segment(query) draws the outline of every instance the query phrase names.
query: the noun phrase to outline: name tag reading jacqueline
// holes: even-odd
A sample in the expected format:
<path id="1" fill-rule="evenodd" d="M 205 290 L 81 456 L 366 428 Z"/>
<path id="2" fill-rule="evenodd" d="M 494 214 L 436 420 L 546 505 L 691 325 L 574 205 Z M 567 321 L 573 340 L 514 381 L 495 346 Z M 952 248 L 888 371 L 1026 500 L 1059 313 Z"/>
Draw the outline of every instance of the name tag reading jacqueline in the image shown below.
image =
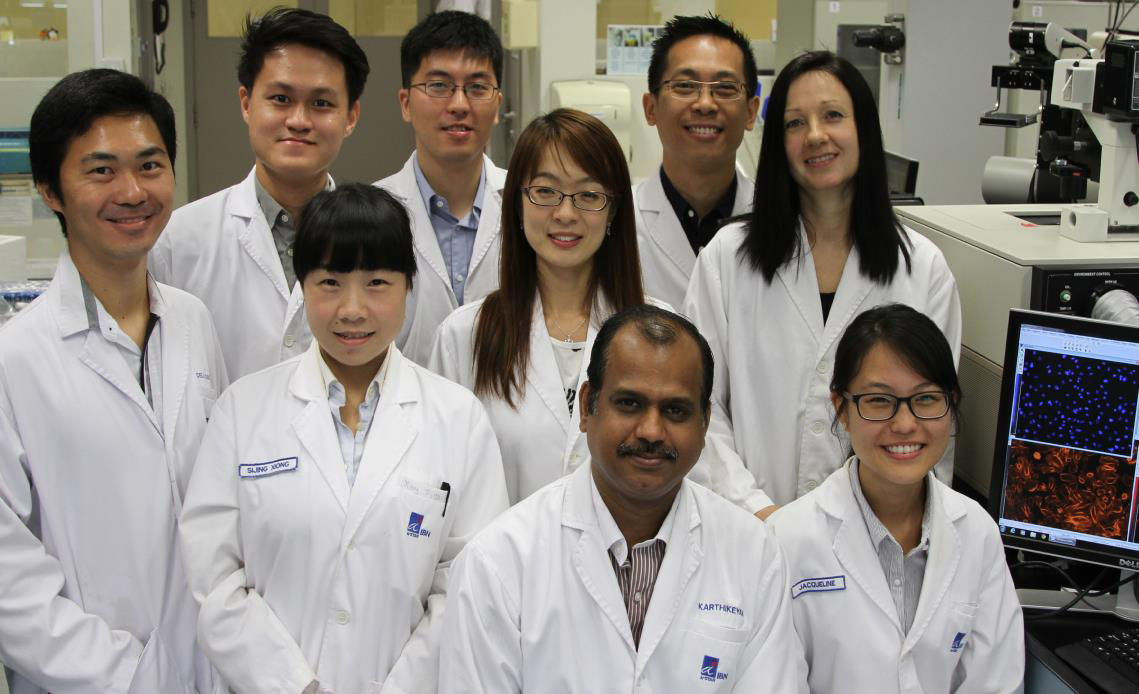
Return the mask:
<path id="1" fill-rule="evenodd" d="M 241 464 L 238 469 L 240 478 L 255 478 L 273 475 L 284 472 L 295 471 L 298 466 L 298 457 L 289 457 L 261 463 L 251 464 Z"/>
<path id="2" fill-rule="evenodd" d="M 840 591 L 845 590 L 845 575 L 822 577 L 804 579 L 796 583 L 791 586 L 792 598 L 797 598 L 804 594 L 814 592 Z"/>

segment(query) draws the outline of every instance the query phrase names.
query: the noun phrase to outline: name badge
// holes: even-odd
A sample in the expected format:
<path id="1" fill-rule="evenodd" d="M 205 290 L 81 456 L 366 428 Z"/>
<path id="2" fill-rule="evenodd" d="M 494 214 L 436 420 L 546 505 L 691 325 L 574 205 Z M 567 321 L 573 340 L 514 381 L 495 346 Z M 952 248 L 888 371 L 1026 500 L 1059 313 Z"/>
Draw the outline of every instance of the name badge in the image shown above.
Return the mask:
<path id="1" fill-rule="evenodd" d="M 238 466 L 238 470 L 240 478 L 257 478 L 296 470 L 298 466 L 298 457 L 289 457 L 261 463 L 251 464 L 242 464 Z"/>
<path id="2" fill-rule="evenodd" d="M 804 579 L 796 583 L 791 586 L 792 598 L 794 599 L 806 593 L 817 592 L 837 591 L 846 590 L 845 575 L 838 576 L 811 578 Z"/>

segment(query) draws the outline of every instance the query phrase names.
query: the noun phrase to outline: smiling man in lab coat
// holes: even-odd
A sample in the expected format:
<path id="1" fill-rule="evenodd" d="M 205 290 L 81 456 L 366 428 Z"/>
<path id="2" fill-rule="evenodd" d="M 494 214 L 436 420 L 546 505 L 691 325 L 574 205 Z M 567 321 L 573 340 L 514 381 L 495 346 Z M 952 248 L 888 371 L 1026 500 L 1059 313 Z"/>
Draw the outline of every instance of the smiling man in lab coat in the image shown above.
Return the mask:
<path id="1" fill-rule="evenodd" d="M 59 219 L 68 242 L 48 291 L 0 330 L 0 659 L 8 666 L 12 694 L 101 692 L 185 694 L 212 690 L 210 670 L 194 644 L 196 606 L 188 589 L 176 541 L 176 522 L 194 458 L 214 400 L 227 383 L 225 367 L 208 311 L 195 297 L 147 278 L 146 256 L 170 215 L 174 187 L 175 129 L 172 107 L 135 77 L 111 70 L 91 70 L 66 76 L 39 103 L 30 122 L 30 155 L 36 188 Z"/>
<path id="2" fill-rule="evenodd" d="M 646 294 L 681 307 L 697 255 L 726 220 L 751 209 L 753 182 L 736 173 L 735 156 L 746 130 L 753 129 L 759 105 L 757 67 L 746 36 L 716 16 L 677 16 L 669 21 L 654 44 L 648 72 L 649 91 L 643 95 L 642 103 L 647 123 L 656 127 L 663 149 L 663 162 L 659 172 L 634 187 L 637 215 L 638 242 Z"/>
<path id="3" fill-rule="evenodd" d="M 773 536 L 750 515 L 684 477 L 700 455 L 709 419 L 713 363 L 707 343 L 686 319 L 654 306 L 638 306 L 614 315 L 598 332 L 580 401 L 581 427 L 587 436 L 593 463 L 535 493 L 490 524 L 460 555 L 449 593 L 441 655 L 440 692 L 630 692 L 787 692 L 806 691 L 806 665 L 792 624 L 786 564 Z"/>
<path id="4" fill-rule="evenodd" d="M 239 101 L 257 163 L 242 182 L 178 209 L 151 254 L 150 265 L 156 280 L 182 288 L 200 298 L 210 309 L 219 334 L 230 376 L 235 379 L 303 353 L 312 340 L 302 310 L 302 292 L 293 273 L 292 258 L 298 213 L 315 194 L 333 185 L 328 172 L 359 118 L 361 97 L 369 71 L 367 57 L 346 29 L 326 16 L 304 10 L 277 8 L 246 25 L 238 67 Z"/>
<path id="5" fill-rule="evenodd" d="M 408 359 L 426 366 L 438 326 L 456 307 L 481 298 L 498 287 L 501 194 L 506 174 L 483 153 L 498 119 L 503 53 L 500 39 L 486 20 L 459 10 L 431 14 L 408 32 L 401 45 L 402 88 L 397 92 L 402 116 L 414 129 L 416 148 L 401 170 L 375 183 L 400 199 L 410 213 L 416 254 L 421 273 L 409 297 L 406 321 L 395 344 Z"/>

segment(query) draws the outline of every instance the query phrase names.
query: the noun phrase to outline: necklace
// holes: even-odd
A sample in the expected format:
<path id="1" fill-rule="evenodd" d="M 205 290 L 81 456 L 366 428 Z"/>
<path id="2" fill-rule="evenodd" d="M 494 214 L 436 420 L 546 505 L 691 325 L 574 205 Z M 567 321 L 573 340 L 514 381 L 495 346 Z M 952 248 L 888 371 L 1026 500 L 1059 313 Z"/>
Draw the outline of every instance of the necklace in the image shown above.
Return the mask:
<path id="1" fill-rule="evenodd" d="M 554 328 L 560 333 L 565 333 L 565 337 L 560 340 L 566 343 L 570 343 L 573 342 L 572 337 L 586 322 L 588 319 L 588 314 L 579 321 L 573 329 L 567 332 L 558 322 L 551 313 L 550 318 L 553 323 Z"/>

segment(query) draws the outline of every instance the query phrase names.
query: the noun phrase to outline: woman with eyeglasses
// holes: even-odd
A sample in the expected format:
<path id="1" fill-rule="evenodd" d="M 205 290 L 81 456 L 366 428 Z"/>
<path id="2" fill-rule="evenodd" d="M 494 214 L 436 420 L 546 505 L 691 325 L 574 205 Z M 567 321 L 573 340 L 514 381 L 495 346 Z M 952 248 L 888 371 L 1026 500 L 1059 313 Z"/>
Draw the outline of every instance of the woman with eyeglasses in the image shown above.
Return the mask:
<path id="1" fill-rule="evenodd" d="M 856 67 L 828 51 L 808 52 L 792 60 L 775 79 L 768 104 L 752 210 L 746 221 L 722 228 L 699 255 L 685 298 L 685 311 L 710 342 L 716 362 L 709 444 L 700 467 L 708 476 L 708 486 L 761 517 L 813 489 L 845 460 L 847 442 L 830 431 L 831 410 L 828 387 L 837 339 L 857 313 L 884 303 L 903 302 L 930 316 L 946 335 L 956 358 L 960 344 L 960 308 L 955 281 L 940 251 L 927 239 L 900 226 L 889 201 L 881 128 L 872 92 Z M 936 470 L 943 482 L 952 479 L 951 455 Z"/>
<path id="2" fill-rule="evenodd" d="M 431 369 L 471 389 L 485 405 L 501 447 L 510 503 L 515 503 L 587 461 L 588 452 L 576 422 L 577 395 L 597 328 L 612 313 L 644 302 L 628 170 L 621 147 L 610 130 L 596 118 L 577 110 L 557 109 L 532 121 L 519 137 L 510 162 L 502 200 L 502 245 L 498 290 L 453 312 L 439 327 L 428 364 Z"/>
<path id="3" fill-rule="evenodd" d="M 788 561 L 794 622 L 807 657 L 811 692 L 1020 692 L 1025 662 L 1022 616 L 996 524 L 979 505 L 939 481 L 931 472 L 945 450 L 957 420 L 961 393 L 950 345 L 934 321 L 906 305 L 890 304 L 867 310 L 852 321 L 837 345 L 829 397 L 836 413 L 832 426 L 847 432 L 854 454 L 815 490 L 774 513 L 769 520 Z"/>

